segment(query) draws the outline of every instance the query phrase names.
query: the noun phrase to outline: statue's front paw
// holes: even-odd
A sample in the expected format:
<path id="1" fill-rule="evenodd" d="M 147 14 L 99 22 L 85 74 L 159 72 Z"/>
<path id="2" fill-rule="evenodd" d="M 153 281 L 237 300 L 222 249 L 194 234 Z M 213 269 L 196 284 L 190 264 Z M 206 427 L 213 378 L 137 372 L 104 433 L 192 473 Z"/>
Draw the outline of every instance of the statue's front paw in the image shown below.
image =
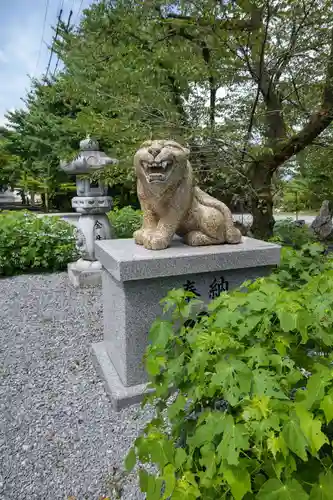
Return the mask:
<path id="1" fill-rule="evenodd" d="M 136 243 L 140 245 L 145 245 L 145 241 L 149 239 L 150 235 L 154 233 L 154 230 L 145 228 L 146 229 L 140 229 L 136 231 L 133 233 L 133 237 Z"/>
<path id="2" fill-rule="evenodd" d="M 226 242 L 232 244 L 237 244 L 241 242 L 242 240 L 242 235 L 239 229 L 235 227 L 231 227 L 230 229 L 229 227 L 226 233 Z"/>
<path id="3" fill-rule="evenodd" d="M 135 243 L 139 245 L 143 245 L 144 243 L 144 232 L 141 228 L 133 233 L 133 237 L 135 241 Z"/>
<path id="4" fill-rule="evenodd" d="M 169 246 L 170 240 L 168 237 L 159 235 L 157 234 L 149 234 L 151 235 L 147 235 L 143 244 L 146 249 L 159 250 L 165 249 Z"/>

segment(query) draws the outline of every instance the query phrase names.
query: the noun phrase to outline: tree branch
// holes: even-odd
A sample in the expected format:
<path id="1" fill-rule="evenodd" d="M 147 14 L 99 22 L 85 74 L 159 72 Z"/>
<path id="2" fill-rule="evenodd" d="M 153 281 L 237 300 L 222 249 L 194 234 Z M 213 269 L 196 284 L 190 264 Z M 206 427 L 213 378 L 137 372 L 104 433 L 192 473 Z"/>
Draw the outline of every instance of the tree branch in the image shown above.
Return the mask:
<path id="1" fill-rule="evenodd" d="M 298 89 L 296 83 L 295 79 L 292 73 L 290 73 L 291 75 L 293 88 L 295 92 L 296 98 L 300 109 L 306 114 L 308 118 L 310 117 L 310 113 L 308 111 L 304 106 L 301 101 L 301 100 Z"/>
<path id="2" fill-rule="evenodd" d="M 208 81 L 209 81 L 210 103 L 209 114 L 210 128 L 214 130 L 215 122 L 216 102 L 217 92 L 217 88 L 216 84 L 215 79 L 211 71 L 211 52 L 205 41 L 201 41 L 202 55 L 209 72 L 209 76 Z"/>
<path id="3" fill-rule="evenodd" d="M 304 11 L 304 15 L 300 22 L 298 26 L 296 26 L 296 17 L 293 18 L 293 23 L 292 30 L 290 38 L 289 45 L 284 54 L 278 61 L 276 66 L 275 74 L 274 71 L 272 77 L 275 83 L 278 83 L 283 72 L 286 67 L 294 55 L 294 51 L 296 47 L 298 34 L 302 30 L 316 0 L 312 0 L 307 10 Z"/>
<path id="4" fill-rule="evenodd" d="M 304 150 L 306 146 L 310 145 L 333 121 L 333 29 L 331 33 L 330 50 L 328 58 L 326 74 L 326 80 L 323 92 L 322 103 L 320 109 L 312 115 L 310 119 L 300 132 L 296 134 L 279 147 L 273 154 L 265 154 L 254 163 L 264 165 L 273 172 L 286 161 L 296 154 Z"/>
<path id="5" fill-rule="evenodd" d="M 215 24 L 220 28 L 224 30 L 231 31 L 251 31 L 257 29 L 260 25 L 261 21 L 258 17 L 255 12 L 253 12 L 250 19 L 246 20 L 234 19 L 215 19 Z M 201 17 L 187 16 L 175 14 L 167 14 L 167 16 L 162 18 L 165 23 L 173 23 L 174 26 L 187 24 L 186 25 L 192 24 L 194 26 L 207 27 L 211 27 L 211 22 L 208 18 L 207 20 Z"/>
<path id="6" fill-rule="evenodd" d="M 281 98 L 280 94 L 274 86 L 270 75 L 266 66 L 264 57 L 265 53 L 264 51 L 268 36 L 268 28 L 270 17 L 270 7 L 269 0 L 266 1 L 267 13 L 266 23 L 264 27 L 264 37 L 259 57 L 259 60 L 255 61 L 256 56 L 254 53 L 253 48 L 250 48 L 254 62 L 252 65 L 245 50 L 242 51 L 250 73 L 252 77 L 257 84 L 263 97 L 266 107 L 266 121 L 267 129 L 266 133 L 268 141 L 268 145 L 274 149 L 276 146 L 278 141 L 286 137 L 286 126 L 283 116 Z M 255 6 L 254 10 L 258 10 Z"/>
<path id="7" fill-rule="evenodd" d="M 264 61 L 265 51 L 268 35 L 268 30 L 270 18 L 269 5 L 269 1 L 267 1 L 267 15 L 264 34 L 264 38 L 261 47 L 259 66 L 259 72 L 260 78 L 258 82 L 256 94 L 252 107 L 250 117 L 249 123 L 242 154 L 241 161 L 243 161 L 245 156 L 245 151 L 247 147 L 251 137 L 252 128 L 253 128 L 255 112 L 259 101 L 260 92 L 261 84 L 261 78 L 263 69 Z M 251 67 L 250 62 L 248 67 Z"/>
<path id="8" fill-rule="evenodd" d="M 217 91 L 218 89 L 214 76 L 212 74 L 210 66 L 211 62 L 211 51 L 210 49 L 204 40 L 197 39 L 194 35 L 192 35 L 186 31 L 184 26 L 180 26 L 177 31 L 174 26 L 168 29 L 172 30 L 173 35 L 178 35 L 194 43 L 201 48 L 202 56 L 205 63 L 209 72 L 208 83 L 209 81 L 210 103 L 209 116 L 210 126 L 212 130 L 215 124 L 216 104 Z"/>

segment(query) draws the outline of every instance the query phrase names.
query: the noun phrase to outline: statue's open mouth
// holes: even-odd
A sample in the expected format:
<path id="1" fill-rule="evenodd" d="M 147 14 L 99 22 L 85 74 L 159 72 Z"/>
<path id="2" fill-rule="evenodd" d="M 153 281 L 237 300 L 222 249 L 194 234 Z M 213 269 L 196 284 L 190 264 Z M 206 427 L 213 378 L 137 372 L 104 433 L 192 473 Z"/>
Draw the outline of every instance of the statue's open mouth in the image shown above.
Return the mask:
<path id="1" fill-rule="evenodd" d="M 149 183 L 154 183 L 165 182 L 169 176 L 173 162 L 170 160 L 166 160 L 158 162 L 156 161 L 148 162 L 141 162 L 144 169 L 147 179 Z"/>

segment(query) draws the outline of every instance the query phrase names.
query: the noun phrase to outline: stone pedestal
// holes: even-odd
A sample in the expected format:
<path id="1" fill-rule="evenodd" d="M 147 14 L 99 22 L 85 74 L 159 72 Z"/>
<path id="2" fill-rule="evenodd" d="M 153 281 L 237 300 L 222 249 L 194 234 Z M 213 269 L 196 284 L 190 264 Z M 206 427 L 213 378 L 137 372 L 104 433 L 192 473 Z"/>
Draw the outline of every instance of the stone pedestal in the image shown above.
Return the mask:
<path id="1" fill-rule="evenodd" d="M 115 409 L 140 401 L 145 391 L 147 379 L 142 359 L 148 342 L 148 333 L 154 319 L 161 314 L 160 300 L 173 288 L 185 288 L 193 290 L 206 302 L 220 294 L 238 286 L 246 280 L 266 275 L 280 262 L 280 246 L 273 244 L 244 237 L 242 244 L 199 247 L 190 247 L 183 244 L 179 239 L 175 239 L 170 248 L 159 251 L 146 250 L 131 239 L 117 240 L 108 240 L 96 242 L 96 255 L 103 267 L 103 276 L 104 340 L 100 343 L 92 345 L 95 365 L 105 382 L 106 388 Z"/>
<path id="2" fill-rule="evenodd" d="M 98 261 L 88 261 L 80 258 L 77 262 L 69 263 L 67 267 L 69 280 L 75 288 L 81 288 L 89 286 L 98 286 L 102 284 L 102 264 Z"/>

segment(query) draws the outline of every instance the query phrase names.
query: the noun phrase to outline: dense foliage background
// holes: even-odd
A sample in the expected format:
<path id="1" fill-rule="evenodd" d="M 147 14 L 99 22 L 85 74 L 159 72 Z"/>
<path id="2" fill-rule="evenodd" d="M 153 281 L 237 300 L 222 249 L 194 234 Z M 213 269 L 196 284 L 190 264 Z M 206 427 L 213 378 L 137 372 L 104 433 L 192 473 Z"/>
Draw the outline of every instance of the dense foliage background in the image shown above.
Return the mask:
<path id="1" fill-rule="evenodd" d="M 261 238 L 271 236 L 273 227 L 272 209 L 274 200 L 287 210 L 318 208 L 323 198 L 331 198 L 333 91 L 332 31 L 333 27 L 332 3 L 328 0 L 294 1 L 271 0 L 224 2 L 214 0 L 186 1 L 159 1 L 114 0 L 96 2 L 86 10 L 79 26 L 60 26 L 54 49 L 63 62 L 63 69 L 53 76 L 32 81 L 30 93 L 25 97 L 26 107 L 8 114 L 9 128 L 2 131 L 0 139 L 0 183 L 19 186 L 23 191 L 41 192 L 45 208 L 68 209 L 74 181 L 66 177 L 58 168 L 60 158 L 69 159 L 77 150 L 79 141 L 88 133 L 97 137 L 106 153 L 119 158 L 119 164 L 110 167 L 104 175 L 119 206 L 137 206 L 131 158 L 140 142 L 149 137 L 171 137 L 189 145 L 197 179 L 204 188 L 229 204 L 235 210 L 250 210 L 254 216 L 253 233 Z"/>

